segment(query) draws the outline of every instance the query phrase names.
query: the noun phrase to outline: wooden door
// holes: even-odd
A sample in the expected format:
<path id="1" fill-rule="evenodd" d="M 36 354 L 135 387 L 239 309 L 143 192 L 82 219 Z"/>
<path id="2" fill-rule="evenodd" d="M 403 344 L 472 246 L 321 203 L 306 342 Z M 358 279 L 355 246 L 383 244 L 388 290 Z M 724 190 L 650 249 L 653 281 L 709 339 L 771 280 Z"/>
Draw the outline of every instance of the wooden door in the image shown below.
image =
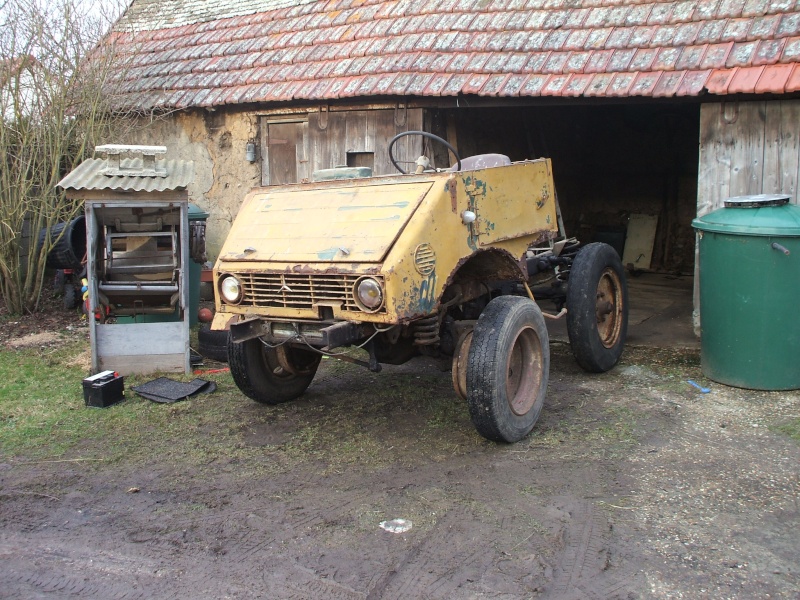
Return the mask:
<path id="1" fill-rule="evenodd" d="M 296 183 L 308 178 L 307 139 L 307 121 L 293 122 L 275 122 L 263 121 L 262 126 L 262 185 L 282 185 L 292 183 Z"/>

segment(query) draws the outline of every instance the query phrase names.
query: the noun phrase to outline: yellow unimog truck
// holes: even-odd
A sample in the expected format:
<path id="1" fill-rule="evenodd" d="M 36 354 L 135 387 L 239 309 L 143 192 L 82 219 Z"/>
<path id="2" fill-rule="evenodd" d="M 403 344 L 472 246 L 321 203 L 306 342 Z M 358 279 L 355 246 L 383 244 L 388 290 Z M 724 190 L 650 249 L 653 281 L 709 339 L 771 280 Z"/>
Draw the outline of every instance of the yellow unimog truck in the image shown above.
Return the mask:
<path id="1" fill-rule="evenodd" d="M 364 168 L 335 168 L 316 172 L 312 182 L 254 189 L 246 196 L 214 267 L 216 311 L 211 330 L 229 330 L 228 361 L 234 380 L 243 393 L 258 402 L 276 404 L 300 397 L 311 383 L 323 355 L 337 356 L 379 372 L 382 364 L 401 364 L 416 356 L 451 357 L 454 390 L 468 402 L 472 421 L 480 434 L 494 441 L 517 442 L 531 431 L 543 405 L 549 376 L 550 354 L 545 317 L 565 317 L 573 353 L 581 367 L 598 373 L 613 368 L 622 353 L 627 327 L 627 289 L 624 271 L 614 248 L 598 242 L 581 247 L 561 231 L 550 159 L 513 162 L 498 153 L 460 159 L 452 146 L 431 133 L 411 131 L 396 136 L 389 144 L 389 158 L 401 174 L 371 178 Z M 421 135 L 446 145 L 457 159 L 452 169 L 432 170 L 426 157 L 419 157 L 415 173 L 406 173 L 392 155 L 395 142 L 405 135 Z M 558 315 L 543 315 L 535 297 L 553 299 Z M 365 350 L 363 361 L 344 351 L 350 346 Z"/>

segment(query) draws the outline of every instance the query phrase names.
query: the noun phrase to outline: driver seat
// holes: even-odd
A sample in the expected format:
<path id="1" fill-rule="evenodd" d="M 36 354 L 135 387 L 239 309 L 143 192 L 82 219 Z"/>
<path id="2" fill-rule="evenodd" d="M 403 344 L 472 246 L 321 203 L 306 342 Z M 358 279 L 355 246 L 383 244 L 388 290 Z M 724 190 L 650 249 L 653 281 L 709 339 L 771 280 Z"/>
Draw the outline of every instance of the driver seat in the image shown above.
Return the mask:
<path id="1" fill-rule="evenodd" d="M 511 161 L 509 157 L 505 155 L 493 153 L 483 154 L 467 157 L 461 160 L 461 171 L 476 170 L 487 168 L 505 166 L 511 165 Z M 450 171 L 458 171 L 457 164 L 451 167 Z"/>

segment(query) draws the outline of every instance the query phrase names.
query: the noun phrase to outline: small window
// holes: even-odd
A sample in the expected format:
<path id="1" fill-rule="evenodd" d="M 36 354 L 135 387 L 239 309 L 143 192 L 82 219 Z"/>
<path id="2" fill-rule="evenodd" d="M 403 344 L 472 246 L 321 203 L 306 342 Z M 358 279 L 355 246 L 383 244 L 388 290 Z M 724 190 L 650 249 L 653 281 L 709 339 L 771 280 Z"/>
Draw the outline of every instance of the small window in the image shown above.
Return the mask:
<path id="1" fill-rule="evenodd" d="M 347 167 L 367 167 L 374 171 L 374 152 L 347 152 Z"/>

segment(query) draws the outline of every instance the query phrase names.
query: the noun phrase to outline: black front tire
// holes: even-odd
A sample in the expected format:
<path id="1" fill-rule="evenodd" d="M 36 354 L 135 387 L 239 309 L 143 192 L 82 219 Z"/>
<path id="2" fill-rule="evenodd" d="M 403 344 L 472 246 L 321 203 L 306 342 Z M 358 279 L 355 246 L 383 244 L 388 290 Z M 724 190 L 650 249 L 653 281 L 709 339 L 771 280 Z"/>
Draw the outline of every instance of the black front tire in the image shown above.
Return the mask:
<path id="1" fill-rule="evenodd" d="M 258 402 L 268 404 L 277 404 L 296 399 L 304 393 L 313 379 L 321 359 L 321 355 L 310 351 L 283 346 L 279 348 L 272 348 L 265 345 L 257 338 L 238 343 L 229 340 L 227 353 L 229 367 L 235 383 L 244 394 Z"/>
<path id="2" fill-rule="evenodd" d="M 473 424 L 482 436 L 492 441 L 513 443 L 528 435 L 537 421 L 545 399 L 549 375 L 550 354 L 548 333 L 541 311 L 535 303 L 527 298 L 512 296 L 501 296 L 491 301 L 482 312 L 474 328 L 467 361 L 466 395 Z"/>
<path id="3" fill-rule="evenodd" d="M 628 291 L 624 270 L 617 252 L 609 245 L 602 243 L 591 243 L 582 248 L 576 256 L 569 274 L 566 302 L 567 312 L 567 329 L 573 355 L 580 366 L 588 372 L 606 372 L 617 364 L 622 354 L 627 334 L 628 312 Z"/>

